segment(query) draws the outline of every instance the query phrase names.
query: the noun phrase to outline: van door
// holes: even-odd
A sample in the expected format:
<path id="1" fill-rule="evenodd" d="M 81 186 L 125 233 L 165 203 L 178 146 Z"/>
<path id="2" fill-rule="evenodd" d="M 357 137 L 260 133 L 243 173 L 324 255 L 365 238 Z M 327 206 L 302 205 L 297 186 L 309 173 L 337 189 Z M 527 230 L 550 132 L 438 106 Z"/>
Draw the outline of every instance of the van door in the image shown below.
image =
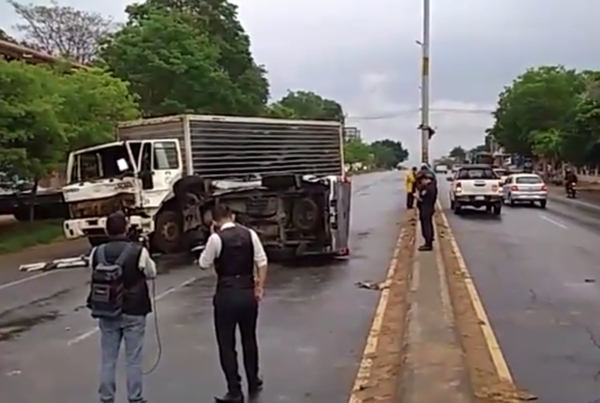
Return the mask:
<path id="1" fill-rule="evenodd" d="M 351 182 L 344 178 L 335 178 L 331 183 L 330 206 L 330 231 L 332 238 L 332 250 L 336 255 L 345 256 L 349 254 L 350 211 L 351 205 Z"/>

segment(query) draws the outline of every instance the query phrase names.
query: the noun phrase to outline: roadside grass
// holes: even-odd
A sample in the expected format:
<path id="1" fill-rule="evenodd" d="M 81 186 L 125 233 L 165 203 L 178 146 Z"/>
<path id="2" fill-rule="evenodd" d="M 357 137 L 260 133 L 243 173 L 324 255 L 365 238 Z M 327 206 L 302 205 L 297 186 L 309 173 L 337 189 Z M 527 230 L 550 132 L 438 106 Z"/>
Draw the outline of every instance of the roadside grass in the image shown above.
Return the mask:
<path id="1" fill-rule="evenodd" d="M 0 226 L 0 255 L 10 253 L 18 252 L 26 248 L 38 245 L 48 244 L 57 240 L 59 240 L 63 237 L 62 220 L 41 220 L 43 221 L 23 222 L 19 222 L 15 221 L 2 223 Z"/>

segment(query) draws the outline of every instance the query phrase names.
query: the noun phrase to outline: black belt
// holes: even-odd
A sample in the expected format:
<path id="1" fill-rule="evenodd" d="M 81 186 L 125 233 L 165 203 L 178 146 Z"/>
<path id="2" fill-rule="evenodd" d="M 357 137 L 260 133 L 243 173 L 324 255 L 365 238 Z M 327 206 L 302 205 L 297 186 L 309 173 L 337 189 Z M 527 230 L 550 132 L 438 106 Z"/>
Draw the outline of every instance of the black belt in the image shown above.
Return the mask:
<path id="1" fill-rule="evenodd" d="M 217 289 L 253 289 L 255 284 L 253 275 L 232 275 L 230 276 L 219 276 L 217 280 Z"/>

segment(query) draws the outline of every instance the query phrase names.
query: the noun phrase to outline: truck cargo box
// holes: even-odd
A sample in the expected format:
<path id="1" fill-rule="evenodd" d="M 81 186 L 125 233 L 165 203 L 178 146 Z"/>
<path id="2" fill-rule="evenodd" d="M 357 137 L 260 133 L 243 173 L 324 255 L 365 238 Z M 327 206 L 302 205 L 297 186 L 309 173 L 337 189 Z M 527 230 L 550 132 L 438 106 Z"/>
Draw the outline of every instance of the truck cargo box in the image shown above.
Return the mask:
<path id="1" fill-rule="evenodd" d="M 319 176 L 334 175 L 343 175 L 343 126 L 340 122 L 292 120 L 198 115 L 180 115 L 168 117 L 147 119 L 119 124 L 118 137 L 123 140 L 179 139 L 184 166 L 188 175 L 197 175 L 213 179 L 221 179 L 278 173 L 310 174 Z"/>

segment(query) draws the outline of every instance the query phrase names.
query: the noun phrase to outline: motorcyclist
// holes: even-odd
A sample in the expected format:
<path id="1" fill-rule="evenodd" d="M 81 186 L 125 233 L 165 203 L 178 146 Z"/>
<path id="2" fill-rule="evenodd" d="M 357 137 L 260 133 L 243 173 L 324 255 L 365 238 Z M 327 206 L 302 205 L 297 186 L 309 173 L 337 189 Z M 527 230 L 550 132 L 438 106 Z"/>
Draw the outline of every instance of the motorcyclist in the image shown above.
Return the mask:
<path id="1" fill-rule="evenodd" d="M 578 178 L 576 174 L 569 168 L 567 168 L 565 172 L 565 179 L 564 177 L 565 189 L 568 195 L 571 189 L 573 184 L 577 184 L 578 182 Z"/>

